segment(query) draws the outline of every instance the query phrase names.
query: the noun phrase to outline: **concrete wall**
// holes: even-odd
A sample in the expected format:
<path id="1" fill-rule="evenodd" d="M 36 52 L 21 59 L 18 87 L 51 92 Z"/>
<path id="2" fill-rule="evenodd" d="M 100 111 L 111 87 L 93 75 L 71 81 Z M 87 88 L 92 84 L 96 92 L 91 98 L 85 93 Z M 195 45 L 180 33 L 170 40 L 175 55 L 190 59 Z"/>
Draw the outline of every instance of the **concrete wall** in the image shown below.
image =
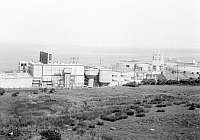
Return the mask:
<path id="1" fill-rule="evenodd" d="M 104 83 L 110 83 L 112 80 L 112 69 L 100 69 L 99 72 L 99 82 Z"/>
<path id="2" fill-rule="evenodd" d="M 31 88 L 32 86 L 32 79 L 31 77 L 29 78 L 15 78 L 11 79 L 13 78 L 5 79 L 0 79 L 0 87 L 5 88 Z"/>

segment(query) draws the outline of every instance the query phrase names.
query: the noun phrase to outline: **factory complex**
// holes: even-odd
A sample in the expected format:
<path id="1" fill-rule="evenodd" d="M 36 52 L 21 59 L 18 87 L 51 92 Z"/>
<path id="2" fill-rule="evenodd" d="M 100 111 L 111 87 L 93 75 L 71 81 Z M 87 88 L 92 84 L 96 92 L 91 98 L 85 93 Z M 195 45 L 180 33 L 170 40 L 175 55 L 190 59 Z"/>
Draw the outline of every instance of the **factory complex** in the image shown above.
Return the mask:
<path id="1" fill-rule="evenodd" d="M 157 79 L 158 75 L 164 75 L 170 79 L 177 78 L 197 78 L 200 71 L 200 68 L 198 62 L 194 61 L 190 63 L 186 63 L 173 61 L 165 61 L 162 55 L 158 52 L 153 52 L 152 62 L 143 62 L 135 60 L 129 61 L 122 61 L 110 67 L 96 66 L 87 66 L 78 63 L 75 57 L 72 62 L 68 64 L 64 63 L 53 62 L 53 57 L 51 53 L 41 51 L 39 61 L 37 62 L 20 61 L 19 63 L 18 72 L 8 73 L 0 73 L 0 87 L 5 88 L 36 88 L 45 87 L 64 88 L 69 89 L 89 87 L 114 86 L 120 86 L 127 83 L 132 82 L 141 83 L 145 79 Z M 188 75 L 184 77 L 183 74 Z M 176 74 L 179 73 L 179 75 Z"/>

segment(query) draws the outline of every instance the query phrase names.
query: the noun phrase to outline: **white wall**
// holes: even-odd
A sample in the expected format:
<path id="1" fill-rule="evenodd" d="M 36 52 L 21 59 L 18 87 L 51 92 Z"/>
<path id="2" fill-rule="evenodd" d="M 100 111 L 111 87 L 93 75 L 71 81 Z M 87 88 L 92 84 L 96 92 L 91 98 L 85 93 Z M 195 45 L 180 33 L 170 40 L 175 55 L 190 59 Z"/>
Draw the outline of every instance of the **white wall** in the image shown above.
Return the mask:
<path id="1" fill-rule="evenodd" d="M 32 86 L 32 78 L 15 78 L 17 79 L 13 78 L 15 79 L 0 79 L 0 87 L 5 88 L 31 88 Z"/>

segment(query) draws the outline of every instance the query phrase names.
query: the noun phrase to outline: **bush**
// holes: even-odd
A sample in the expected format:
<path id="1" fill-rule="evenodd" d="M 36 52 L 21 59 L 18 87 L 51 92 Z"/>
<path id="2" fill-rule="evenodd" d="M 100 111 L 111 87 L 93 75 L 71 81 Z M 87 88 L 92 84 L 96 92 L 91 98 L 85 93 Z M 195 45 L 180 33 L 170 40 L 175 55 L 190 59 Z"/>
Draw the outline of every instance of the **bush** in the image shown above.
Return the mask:
<path id="1" fill-rule="evenodd" d="M 40 88 L 39 90 L 42 92 L 46 93 L 47 92 L 47 88 Z"/>
<path id="2" fill-rule="evenodd" d="M 176 101 L 172 103 L 175 105 L 179 105 L 188 103 L 185 101 Z"/>
<path id="3" fill-rule="evenodd" d="M 195 110 L 195 107 L 193 106 L 191 106 L 187 109 L 190 110 Z"/>
<path id="4" fill-rule="evenodd" d="M 15 97 L 19 95 L 21 93 L 17 92 L 14 92 L 16 93 L 12 93 L 12 97 Z"/>
<path id="5" fill-rule="evenodd" d="M 55 131 L 56 130 L 45 130 L 41 132 L 40 131 L 40 135 L 47 140 L 61 140 L 61 134 L 60 133 Z"/>
<path id="6" fill-rule="evenodd" d="M 18 129 L 10 129 L 6 134 L 6 136 L 14 138 L 15 137 L 19 137 L 21 134 L 20 130 Z"/>
<path id="7" fill-rule="evenodd" d="M 154 98 L 156 99 L 152 99 L 150 102 L 150 104 L 161 104 L 163 100 L 159 98 Z"/>
<path id="8" fill-rule="evenodd" d="M 136 113 L 136 115 L 134 116 L 139 117 L 145 117 L 145 113 Z"/>
<path id="9" fill-rule="evenodd" d="M 5 93 L 5 89 L 1 88 L 0 89 L 0 95 L 3 95 Z"/>
<path id="10" fill-rule="evenodd" d="M 107 115 L 102 115 L 101 118 L 102 120 L 114 122 L 118 120 L 127 119 L 128 117 L 128 115 L 124 113 L 118 112 L 120 113 L 114 113 Z"/>
<path id="11" fill-rule="evenodd" d="M 152 105 L 150 104 L 146 104 L 145 103 L 144 108 L 152 108 Z"/>
<path id="12" fill-rule="evenodd" d="M 91 128 L 95 128 L 95 124 L 91 123 L 90 123 L 88 127 Z"/>
<path id="13" fill-rule="evenodd" d="M 39 91 L 34 91 L 33 94 L 39 94 Z"/>
<path id="14" fill-rule="evenodd" d="M 55 88 L 51 88 L 49 92 L 50 93 L 55 93 L 56 92 Z"/>
<path id="15" fill-rule="evenodd" d="M 175 80 L 169 80 L 165 83 L 168 85 L 175 85 L 180 84 L 179 81 Z"/>
<path id="16" fill-rule="evenodd" d="M 98 110 L 94 111 L 85 111 L 78 114 L 77 114 L 76 118 L 79 120 L 93 120 L 99 117 L 101 113 L 101 111 L 96 111 Z"/>
<path id="17" fill-rule="evenodd" d="M 98 120 L 97 123 L 97 125 L 104 125 L 104 122 L 100 120 Z"/>
<path id="18" fill-rule="evenodd" d="M 120 140 L 118 138 L 110 134 L 105 134 L 105 133 L 101 135 L 101 139 L 104 140 Z"/>
<path id="19" fill-rule="evenodd" d="M 131 82 L 127 83 L 121 86 L 135 87 L 140 87 L 138 86 L 140 85 L 135 82 Z"/>
<path id="20" fill-rule="evenodd" d="M 159 104 L 157 105 L 155 106 L 157 107 L 166 107 L 166 104 Z"/>
<path id="21" fill-rule="evenodd" d="M 159 110 L 155 111 L 157 112 L 165 112 L 165 110 L 163 109 Z"/>
<path id="22" fill-rule="evenodd" d="M 136 107 L 138 108 L 135 108 L 136 113 L 145 113 L 145 112 L 144 108 L 140 107 Z"/>
<path id="23" fill-rule="evenodd" d="M 144 81 L 143 79 L 141 83 L 144 85 L 155 85 L 156 84 L 156 80 L 154 79 L 144 79 Z"/>
<path id="24" fill-rule="evenodd" d="M 174 105 L 170 102 L 166 102 L 166 104 L 165 102 L 166 106 L 170 106 Z"/>
<path id="25" fill-rule="evenodd" d="M 135 112 L 132 110 L 130 109 L 126 111 L 126 114 L 130 116 L 134 115 Z"/>

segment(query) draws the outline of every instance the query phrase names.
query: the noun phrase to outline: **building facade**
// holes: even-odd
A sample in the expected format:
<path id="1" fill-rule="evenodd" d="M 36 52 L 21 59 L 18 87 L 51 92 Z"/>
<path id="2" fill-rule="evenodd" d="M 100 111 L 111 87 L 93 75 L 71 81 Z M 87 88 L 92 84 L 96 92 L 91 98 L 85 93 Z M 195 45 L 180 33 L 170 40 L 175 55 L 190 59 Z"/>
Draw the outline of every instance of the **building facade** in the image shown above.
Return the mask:
<path id="1" fill-rule="evenodd" d="M 32 77 L 33 75 L 33 86 L 40 87 L 40 86 L 45 87 L 51 86 L 54 87 L 60 87 L 71 88 L 80 87 L 84 86 L 84 66 L 81 64 L 65 64 L 51 63 L 47 64 L 39 63 L 35 63 L 31 62 L 30 64 L 29 62 L 29 72 Z"/>

